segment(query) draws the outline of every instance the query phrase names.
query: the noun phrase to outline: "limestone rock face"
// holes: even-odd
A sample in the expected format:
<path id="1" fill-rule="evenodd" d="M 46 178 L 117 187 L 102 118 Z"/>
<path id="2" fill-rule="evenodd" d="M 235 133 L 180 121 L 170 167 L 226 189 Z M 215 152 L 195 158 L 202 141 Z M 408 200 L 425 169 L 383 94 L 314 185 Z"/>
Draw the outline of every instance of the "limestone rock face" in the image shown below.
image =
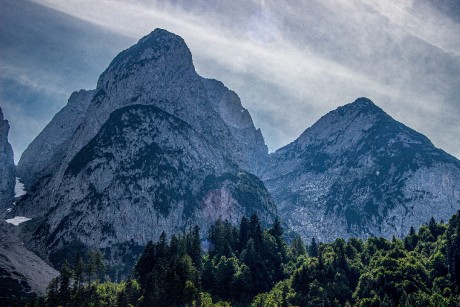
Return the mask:
<path id="1" fill-rule="evenodd" d="M 57 264 L 65 248 L 74 245 L 107 249 L 114 263 L 122 260 L 115 254 L 128 246 L 133 250 L 144 245 L 150 240 L 157 240 L 163 230 L 169 235 L 183 231 L 196 224 L 205 232 L 210 224 L 220 217 L 235 222 L 243 216 L 257 212 L 263 222 L 269 223 L 276 214 L 276 208 L 262 181 L 252 174 L 268 156 L 260 130 L 256 130 L 248 111 L 243 108 L 238 97 L 218 81 L 204 79 L 195 72 L 190 51 L 180 37 L 161 29 L 157 29 L 117 56 L 101 76 L 94 91 L 74 93 L 65 108 L 61 111 L 29 147 L 20 160 L 20 175 L 28 191 L 21 199 L 11 214 L 33 218 L 35 227 L 31 236 L 31 246 Z M 32 166 L 35 156 L 41 157 L 36 166 Z"/>
<path id="2" fill-rule="evenodd" d="M 460 161 L 437 148 L 424 136 L 396 121 L 368 99 L 360 98 L 354 102 L 339 108 L 324 116 L 292 143 L 278 150 L 270 156 L 268 166 L 262 174 L 262 178 L 277 204 L 281 218 L 294 230 L 308 240 L 314 237 L 323 241 L 330 241 L 339 238 L 381 236 L 389 238 L 393 235 L 400 236 L 407 234 L 412 225 L 416 228 L 433 217 L 437 220 L 446 220 L 460 208 Z"/>
<path id="3" fill-rule="evenodd" d="M 11 208 L 14 200 L 15 176 L 15 169 L 13 151 L 11 145 L 8 141 L 9 126 L 8 121 L 4 119 L 2 110 L 0 107 L 0 216 L 3 216 L 8 208 Z"/>
<path id="4" fill-rule="evenodd" d="M 242 105 L 236 93 L 226 88 L 222 82 L 211 79 L 202 79 L 207 93 L 209 102 L 213 108 L 220 116 L 230 130 L 231 134 L 239 144 L 238 150 L 244 165 L 248 169 L 256 175 L 265 165 L 268 158 L 268 149 L 266 145 L 260 129 L 255 129 L 250 113 Z"/>
<path id="5" fill-rule="evenodd" d="M 66 106 L 54 116 L 52 120 L 27 148 L 23 153 L 17 166 L 17 175 L 26 190 L 30 190 L 31 186 L 44 177 L 50 177 L 63 159 L 71 138 L 82 121 L 94 93 L 94 91 L 89 91 L 81 90 L 78 92 L 74 92 L 70 97 Z"/>

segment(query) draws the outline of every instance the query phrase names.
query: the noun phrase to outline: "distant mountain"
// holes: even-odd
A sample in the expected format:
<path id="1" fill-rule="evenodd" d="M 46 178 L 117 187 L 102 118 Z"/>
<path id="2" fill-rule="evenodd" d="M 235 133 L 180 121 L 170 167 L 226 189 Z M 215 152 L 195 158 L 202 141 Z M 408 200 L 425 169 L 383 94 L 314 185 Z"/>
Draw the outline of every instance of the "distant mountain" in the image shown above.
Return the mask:
<path id="1" fill-rule="evenodd" d="M 311 127 L 304 131 L 295 141 L 271 154 L 267 167 L 262 173 L 261 177 L 274 198 L 282 218 L 291 228 L 307 239 L 314 237 L 323 241 L 330 241 L 339 238 L 379 236 L 388 237 L 405 235 L 411 226 L 418 227 L 433 217 L 437 220 L 446 220 L 460 208 L 460 161 L 434 146 L 429 139 L 392 118 L 368 99 L 360 98 L 325 115 Z"/>
<path id="2" fill-rule="evenodd" d="M 20 180 L 25 183 L 27 193 L 10 214 L 31 217 L 34 230 L 31 241 L 35 250 L 48 255 L 53 263 L 61 261 L 69 246 L 82 246 L 86 248 L 106 248 L 108 259 L 126 263 L 135 259 L 126 255 L 126 247 L 135 254 L 136 247 L 142 247 L 150 240 L 157 240 L 162 230 L 168 234 L 179 233 L 198 223 L 203 231 L 219 217 L 236 223 L 242 216 L 256 212 L 266 224 L 276 215 L 276 208 L 262 182 L 253 174 L 269 156 L 260 130 L 255 129 L 251 117 L 235 93 L 229 90 L 220 82 L 202 78 L 195 72 L 191 54 L 182 38 L 164 30 L 157 29 L 117 56 L 101 76 L 94 91 L 81 91 L 72 95 L 67 104 L 25 151 L 18 164 Z"/>
<path id="3" fill-rule="evenodd" d="M 8 121 L 4 119 L 2 110 L 0 107 L 0 216 L 5 215 L 7 209 L 12 207 L 14 196 L 15 180 L 16 182 L 14 160 L 13 151 L 11 145 L 8 141 L 9 126 Z"/>

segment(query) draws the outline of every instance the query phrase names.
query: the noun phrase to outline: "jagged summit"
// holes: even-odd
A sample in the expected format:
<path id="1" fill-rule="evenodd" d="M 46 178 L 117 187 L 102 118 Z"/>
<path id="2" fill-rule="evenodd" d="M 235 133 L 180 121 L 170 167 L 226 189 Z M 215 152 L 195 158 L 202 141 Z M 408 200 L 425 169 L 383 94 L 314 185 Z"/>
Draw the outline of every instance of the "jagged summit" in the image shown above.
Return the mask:
<path id="1" fill-rule="evenodd" d="M 181 37 L 162 29 L 157 29 L 140 39 L 137 44 L 123 51 L 113 59 L 106 71 L 102 74 L 98 82 L 98 87 L 106 88 L 109 82 L 117 81 L 125 79 L 134 74 L 147 70 L 151 70 L 154 74 L 158 72 L 164 75 L 167 75 L 174 71 L 178 73 L 185 74 L 194 72 L 193 62 L 191 53 L 185 42 Z"/>

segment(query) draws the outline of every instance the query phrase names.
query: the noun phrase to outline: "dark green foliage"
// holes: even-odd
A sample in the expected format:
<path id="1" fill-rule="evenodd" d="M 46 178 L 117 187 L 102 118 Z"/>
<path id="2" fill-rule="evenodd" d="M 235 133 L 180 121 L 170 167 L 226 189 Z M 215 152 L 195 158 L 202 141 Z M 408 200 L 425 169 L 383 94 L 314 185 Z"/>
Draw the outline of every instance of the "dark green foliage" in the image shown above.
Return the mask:
<path id="1" fill-rule="evenodd" d="M 235 305 L 246 305 L 258 293 L 270 290 L 275 283 L 286 277 L 283 269 L 290 259 L 288 256 L 289 252 L 283 237 L 283 231 L 280 221 L 276 219 L 271 229 L 264 231 L 257 215 L 253 214 L 249 219 L 243 216 L 239 228 L 231 225 L 228 221 L 223 222 L 219 220 L 209 229 L 209 240 L 212 245 L 205 260 L 202 278 L 203 288 L 217 299 L 229 300 Z"/>
<path id="2" fill-rule="evenodd" d="M 309 247 L 308 252 L 310 257 L 318 257 L 318 246 L 316 242 L 315 238 L 312 238 L 311 243 Z"/>
<path id="3" fill-rule="evenodd" d="M 270 229 L 263 230 L 256 215 L 241 220 L 238 228 L 225 221 L 218 220 L 210 227 L 208 237 L 211 249 L 203 256 L 198 227 L 184 234 L 173 236 L 169 242 L 163 232 L 157 243 L 149 242 L 134 268 L 134 278 L 118 284 L 108 282 L 99 283 L 98 273 L 103 267 L 94 251 L 85 258 L 77 254 L 72 266 L 64 262 L 60 276 L 49 285 L 48 296 L 37 306 L 84 306 L 88 305 L 117 306 L 214 306 L 213 301 L 218 301 L 217 306 L 241 306 L 454 306 L 460 306 L 459 282 L 460 278 L 460 212 L 451 218 L 448 224 L 438 223 L 432 220 L 417 231 L 411 229 L 409 235 L 402 239 L 394 238 L 390 241 L 382 238 L 371 238 L 365 241 L 358 239 L 338 239 L 331 243 L 318 243 L 312 238 L 307 255 L 305 246 L 300 237 L 295 237 L 288 248 L 284 239 L 281 224 L 277 219 Z"/>
<path id="4" fill-rule="evenodd" d="M 302 255 L 304 255 L 306 254 L 306 250 L 305 245 L 301 237 L 299 236 L 295 236 L 291 243 L 290 248 L 291 252 L 295 258 L 297 258 Z"/>
<path id="5" fill-rule="evenodd" d="M 134 269 L 134 274 L 139 282 L 142 296 L 139 300 L 140 306 L 181 306 L 185 304 L 190 304 L 198 298 L 200 285 L 198 268 L 201 268 L 201 243 L 199 239 L 199 230 L 196 226 L 192 231 L 184 235 L 178 236 L 173 236 L 169 245 L 167 241 L 165 233 L 161 234 L 159 242 L 154 244 L 149 242 Z"/>
<path id="6" fill-rule="evenodd" d="M 447 247 L 446 245 L 447 253 L 447 263 L 449 272 L 451 276 L 452 281 L 455 286 L 453 290 L 458 294 L 460 291 L 460 211 L 455 215 L 451 218 L 447 232 Z"/>
<path id="7" fill-rule="evenodd" d="M 87 303 L 95 301 L 96 289 L 105 278 L 105 266 L 102 254 L 99 250 L 90 250 L 84 257 L 79 251 L 76 255 L 72 266 L 65 259 L 60 271 L 60 276 L 53 279 L 48 287 L 47 296 L 43 301 L 36 303 L 40 306 L 83 306 Z"/>

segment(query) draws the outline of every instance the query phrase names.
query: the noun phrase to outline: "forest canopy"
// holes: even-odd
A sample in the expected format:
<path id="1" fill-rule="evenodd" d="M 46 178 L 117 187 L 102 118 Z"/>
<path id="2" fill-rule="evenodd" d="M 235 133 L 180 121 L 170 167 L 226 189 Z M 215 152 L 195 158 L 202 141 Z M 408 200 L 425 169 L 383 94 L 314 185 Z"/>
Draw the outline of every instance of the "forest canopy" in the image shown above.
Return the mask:
<path id="1" fill-rule="evenodd" d="M 226 221 L 218 220 L 210 227 L 206 240 L 200 239 L 200 231 L 197 226 L 183 234 L 172 236 L 169 241 L 164 232 L 156 243 L 149 242 L 134 267 L 130 279 L 116 284 L 105 279 L 103 260 L 99 251 L 91 251 L 87 256 L 78 255 L 73 263 L 64 262 L 60 275 L 50 284 L 47 296 L 36 300 L 34 306 L 267 306 L 460 306 L 460 211 L 446 223 L 438 223 L 433 219 L 417 231 L 413 227 L 405 238 L 388 240 L 380 238 L 338 240 L 331 243 L 318 242 L 313 238 L 307 245 L 297 236 L 287 242 L 281 223 L 277 218 L 271 228 L 263 229 L 257 215 L 242 218 L 237 227 Z"/>

